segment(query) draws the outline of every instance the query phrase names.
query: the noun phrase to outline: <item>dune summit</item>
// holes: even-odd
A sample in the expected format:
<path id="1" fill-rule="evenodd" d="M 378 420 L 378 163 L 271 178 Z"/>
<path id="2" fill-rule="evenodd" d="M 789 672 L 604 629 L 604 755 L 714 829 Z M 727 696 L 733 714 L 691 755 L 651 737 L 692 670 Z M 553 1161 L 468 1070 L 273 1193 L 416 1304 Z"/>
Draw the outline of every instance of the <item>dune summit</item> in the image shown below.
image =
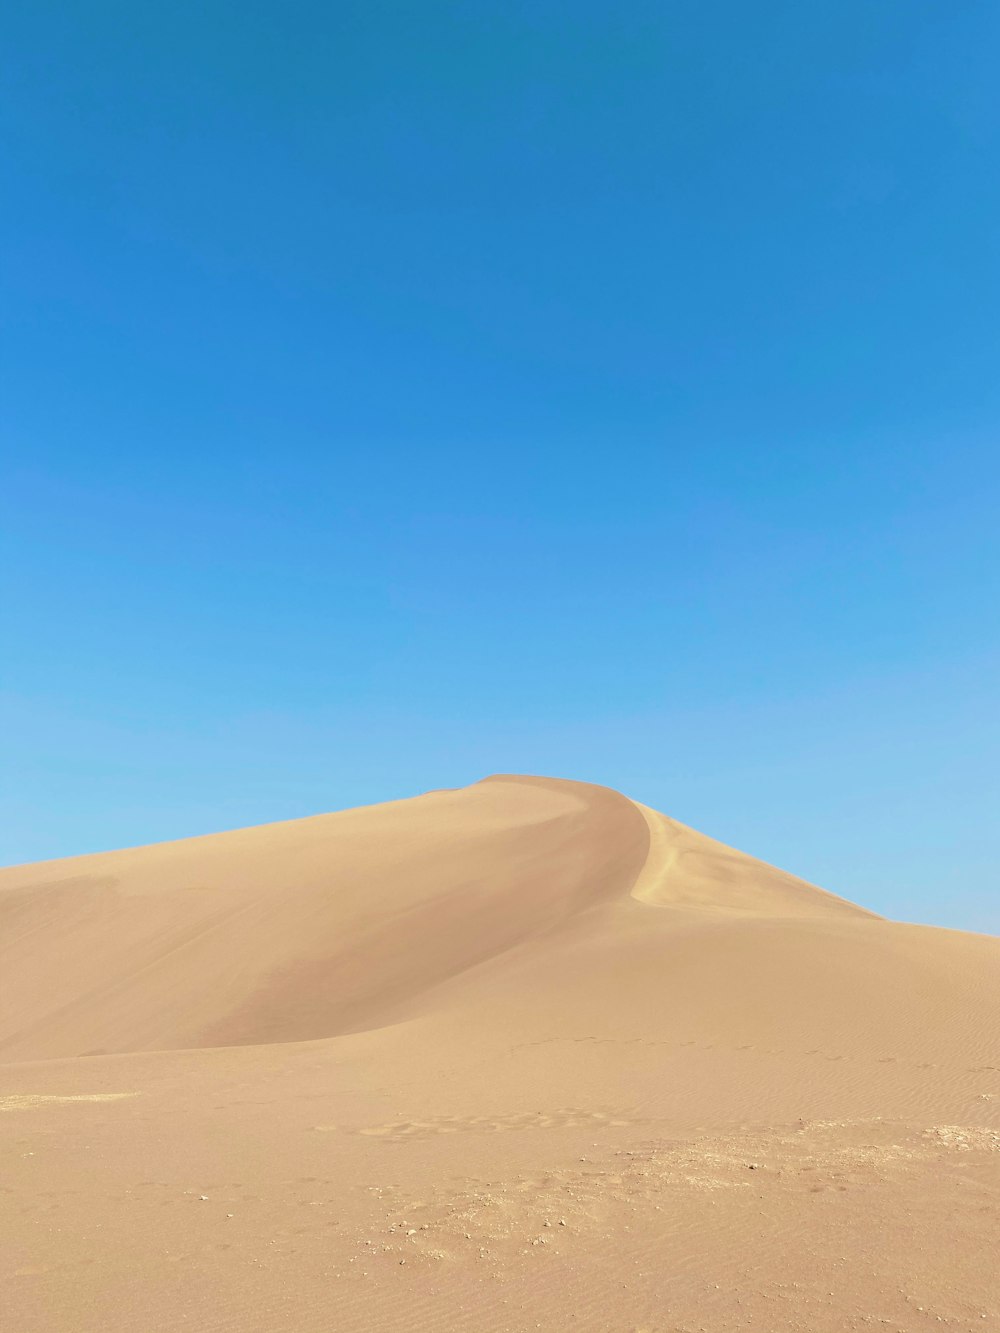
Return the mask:
<path id="1" fill-rule="evenodd" d="M 0 1115 L 5 1309 L 17 1330 L 469 1330 L 822 1330 L 1000 1327 L 1000 1283 L 993 1264 L 1000 1227 L 1000 939 L 889 922 L 602 787 L 547 778 L 498 776 L 458 791 L 223 834 L 0 871 Z"/>

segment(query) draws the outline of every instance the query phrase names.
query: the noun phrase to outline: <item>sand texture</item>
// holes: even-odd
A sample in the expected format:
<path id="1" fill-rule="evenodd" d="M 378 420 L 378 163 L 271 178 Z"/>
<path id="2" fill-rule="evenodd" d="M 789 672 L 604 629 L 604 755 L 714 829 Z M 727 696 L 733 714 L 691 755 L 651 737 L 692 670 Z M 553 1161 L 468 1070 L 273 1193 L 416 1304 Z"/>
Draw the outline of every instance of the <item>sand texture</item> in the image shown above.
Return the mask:
<path id="1" fill-rule="evenodd" d="M 10 1333 L 130 1333 L 574 1330 L 580 1333 L 1000 1329 L 1000 939 L 889 922 L 601 787 L 552 779 L 500 776 L 456 791 L 259 828 L 0 871 L 0 1312 Z"/>

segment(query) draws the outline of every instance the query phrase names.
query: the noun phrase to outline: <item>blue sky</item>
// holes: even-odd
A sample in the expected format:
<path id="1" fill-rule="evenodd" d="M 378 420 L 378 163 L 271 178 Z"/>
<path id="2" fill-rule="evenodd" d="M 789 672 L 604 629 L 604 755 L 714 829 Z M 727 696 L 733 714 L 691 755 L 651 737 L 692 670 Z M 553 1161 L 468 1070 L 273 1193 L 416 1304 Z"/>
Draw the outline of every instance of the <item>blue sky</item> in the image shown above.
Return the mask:
<path id="1" fill-rule="evenodd" d="M 40 859 L 290 817 L 466 783 L 495 770 L 539 772 L 608 783 L 730 842 L 893 916 L 1000 933 L 999 495 L 1000 186 L 995 75 L 1000 13 L 992 3 L 579 3 L 101 4 L 17 4 L 7 24 L 0 151 L 3 180 L 2 764 L 0 862 Z"/>

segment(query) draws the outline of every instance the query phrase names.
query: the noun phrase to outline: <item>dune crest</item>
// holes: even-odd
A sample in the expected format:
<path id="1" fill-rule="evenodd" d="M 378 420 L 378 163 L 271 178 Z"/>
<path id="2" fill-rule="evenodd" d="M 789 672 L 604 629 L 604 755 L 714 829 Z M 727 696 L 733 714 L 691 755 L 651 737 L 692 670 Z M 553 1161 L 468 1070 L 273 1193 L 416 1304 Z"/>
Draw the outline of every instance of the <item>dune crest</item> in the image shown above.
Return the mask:
<path id="1" fill-rule="evenodd" d="M 647 859 L 632 889 L 632 895 L 640 901 L 659 906 L 710 908 L 762 916 L 822 916 L 842 914 L 875 918 L 875 914 L 778 869 L 716 841 L 639 802 L 634 803 L 646 819 L 650 841 Z"/>

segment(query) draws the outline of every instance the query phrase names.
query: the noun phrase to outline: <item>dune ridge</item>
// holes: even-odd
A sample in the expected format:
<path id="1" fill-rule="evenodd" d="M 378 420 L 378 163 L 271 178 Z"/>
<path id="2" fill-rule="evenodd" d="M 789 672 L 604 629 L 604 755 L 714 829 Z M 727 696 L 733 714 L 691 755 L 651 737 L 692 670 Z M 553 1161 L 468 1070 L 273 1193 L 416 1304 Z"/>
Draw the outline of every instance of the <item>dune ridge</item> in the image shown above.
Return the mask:
<path id="1" fill-rule="evenodd" d="M 10 1308 L 19 1330 L 232 1329 L 621 1330 L 840 1329 L 998 1326 L 1000 1286 L 988 1257 L 1000 1217 L 1000 940 L 888 921 L 603 787 L 547 778 L 498 775 L 464 789 L 206 837 L 0 870 L 0 1118 L 5 1170 L 2 1232 Z"/>
<path id="2" fill-rule="evenodd" d="M 837 913 L 874 918 L 876 914 L 710 838 L 634 800 L 646 822 L 649 836 L 648 856 L 630 892 L 640 901 L 661 906 L 685 906 L 771 916 L 821 916 Z"/>

